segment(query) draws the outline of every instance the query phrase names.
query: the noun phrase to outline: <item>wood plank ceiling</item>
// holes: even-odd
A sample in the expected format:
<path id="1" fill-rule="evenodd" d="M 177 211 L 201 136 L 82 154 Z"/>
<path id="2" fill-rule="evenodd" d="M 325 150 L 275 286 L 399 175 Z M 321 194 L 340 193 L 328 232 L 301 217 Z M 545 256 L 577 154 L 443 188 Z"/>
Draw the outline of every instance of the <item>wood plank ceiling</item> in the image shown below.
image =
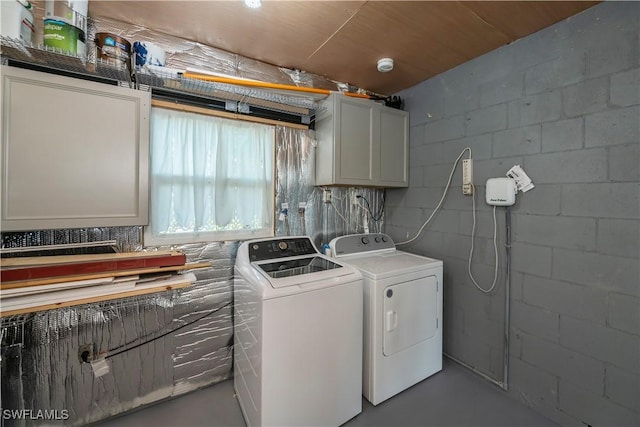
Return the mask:
<path id="1" fill-rule="evenodd" d="M 393 94 L 481 55 L 551 25 L 599 3 L 595 1 L 305 1 L 264 0 L 260 9 L 249 9 L 241 0 L 228 1 L 89 1 L 90 17 L 106 17 L 195 41 L 281 67 L 303 70 L 384 95 Z M 377 60 L 384 57 L 392 57 L 396 64 L 390 73 L 379 73 L 376 68 Z"/>

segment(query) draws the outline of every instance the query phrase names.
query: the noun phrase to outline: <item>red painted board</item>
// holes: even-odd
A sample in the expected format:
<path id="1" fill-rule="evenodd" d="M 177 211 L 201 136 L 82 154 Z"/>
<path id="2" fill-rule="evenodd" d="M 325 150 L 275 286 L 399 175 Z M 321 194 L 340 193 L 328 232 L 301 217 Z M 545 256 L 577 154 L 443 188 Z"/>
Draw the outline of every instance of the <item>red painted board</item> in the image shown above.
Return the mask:
<path id="1" fill-rule="evenodd" d="M 128 270 L 153 267 L 163 267 L 184 265 L 187 257 L 183 254 L 177 255 L 155 256 L 142 258 L 128 259 L 120 259 L 109 261 L 102 261 L 73 263 L 57 265 L 51 265 L 36 267 L 31 267 L 4 269 L 0 270 L 0 282 L 6 282 L 24 280 L 29 280 L 50 277 L 80 275 L 110 271 Z"/>

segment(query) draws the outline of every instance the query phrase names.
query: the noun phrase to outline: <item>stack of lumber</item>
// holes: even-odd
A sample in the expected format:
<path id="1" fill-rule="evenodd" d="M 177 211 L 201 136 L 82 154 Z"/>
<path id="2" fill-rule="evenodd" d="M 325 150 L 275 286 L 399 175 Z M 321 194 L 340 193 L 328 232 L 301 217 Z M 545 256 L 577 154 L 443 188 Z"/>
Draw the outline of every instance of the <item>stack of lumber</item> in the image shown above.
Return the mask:
<path id="1" fill-rule="evenodd" d="M 136 252 L 84 255 L 26 257 L 3 259 L 0 268 L 0 316 L 7 316 L 140 295 L 186 287 L 195 281 L 195 275 L 184 271 L 200 268 L 206 268 L 211 266 L 210 262 L 194 263 L 186 263 L 186 256 L 179 251 L 158 251 L 156 252 Z"/>

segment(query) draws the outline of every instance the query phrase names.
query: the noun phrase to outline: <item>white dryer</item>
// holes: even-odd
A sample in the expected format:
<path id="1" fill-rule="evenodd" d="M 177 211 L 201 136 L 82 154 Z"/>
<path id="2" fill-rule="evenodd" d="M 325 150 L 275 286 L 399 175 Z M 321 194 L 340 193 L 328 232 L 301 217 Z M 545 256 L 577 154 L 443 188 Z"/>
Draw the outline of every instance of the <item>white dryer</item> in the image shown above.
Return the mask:
<path id="1" fill-rule="evenodd" d="M 362 411 L 362 276 L 359 270 L 320 254 L 308 237 L 287 237 L 248 241 L 240 245 L 236 258 L 234 283 L 234 387 L 247 426 L 339 426 Z"/>
<path id="2" fill-rule="evenodd" d="M 331 254 L 337 259 L 359 269 L 363 273 L 364 289 L 363 394 L 374 406 L 432 375 L 442 369 L 442 299 L 443 261 L 433 259 L 397 250 L 393 241 L 387 234 L 361 234 L 343 236 L 333 239 L 330 243 Z"/>

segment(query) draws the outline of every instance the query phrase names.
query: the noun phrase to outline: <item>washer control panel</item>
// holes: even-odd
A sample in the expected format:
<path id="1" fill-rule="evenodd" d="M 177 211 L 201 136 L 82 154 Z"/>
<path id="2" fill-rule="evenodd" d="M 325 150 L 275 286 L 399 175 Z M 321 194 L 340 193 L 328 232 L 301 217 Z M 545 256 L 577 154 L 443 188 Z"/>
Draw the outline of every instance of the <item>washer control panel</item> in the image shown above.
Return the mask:
<path id="1" fill-rule="evenodd" d="M 360 234 L 341 236 L 334 239 L 330 242 L 330 245 L 333 255 L 336 256 L 388 249 L 395 249 L 395 244 L 389 236 L 383 233 L 374 233 L 372 234 Z"/>
<path id="2" fill-rule="evenodd" d="M 250 261 L 260 261 L 301 255 L 318 254 L 315 248 L 309 237 L 293 237 L 291 238 L 283 238 L 252 242 L 248 246 Z"/>

